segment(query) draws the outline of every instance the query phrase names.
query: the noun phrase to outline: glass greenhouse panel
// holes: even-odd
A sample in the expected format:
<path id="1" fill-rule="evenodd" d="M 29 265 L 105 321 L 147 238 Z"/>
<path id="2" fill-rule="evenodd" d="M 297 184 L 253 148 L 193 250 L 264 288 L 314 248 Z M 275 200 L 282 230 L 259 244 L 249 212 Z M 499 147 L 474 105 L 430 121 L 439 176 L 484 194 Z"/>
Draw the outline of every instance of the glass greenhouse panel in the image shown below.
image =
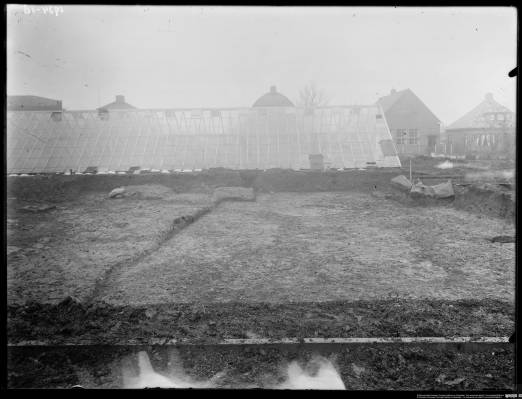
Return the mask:
<path id="1" fill-rule="evenodd" d="M 309 167 L 309 154 L 321 153 L 333 168 L 349 168 L 365 166 L 367 162 L 377 162 L 378 166 L 392 167 L 401 166 L 394 146 L 387 146 L 384 152 L 380 144 L 383 140 L 393 140 L 383 118 L 377 118 L 383 112 L 376 106 L 360 107 L 325 107 L 316 109 L 309 115 L 299 108 L 279 109 L 176 110 L 156 111 L 144 110 L 112 111 L 102 120 L 96 111 L 85 112 L 65 111 L 58 117 L 44 111 L 15 111 L 7 113 L 7 173 L 63 171 L 71 169 L 78 170 L 90 166 L 113 170 L 127 170 L 131 165 L 157 169 L 201 169 L 215 167 L 264 169 L 277 167 L 297 169 Z"/>

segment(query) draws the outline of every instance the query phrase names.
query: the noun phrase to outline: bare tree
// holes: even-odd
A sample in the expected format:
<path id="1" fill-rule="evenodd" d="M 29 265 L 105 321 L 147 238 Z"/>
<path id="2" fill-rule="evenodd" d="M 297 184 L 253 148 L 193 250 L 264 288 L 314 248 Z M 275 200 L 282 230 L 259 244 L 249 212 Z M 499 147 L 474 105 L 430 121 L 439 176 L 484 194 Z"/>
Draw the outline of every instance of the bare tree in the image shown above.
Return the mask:
<path id="1" fill-rule="evenodd" d="M 300 92 L 299 96 L 298 105 L 305 108 L 314 108 L 320 106 L 326 106 L 329 100 L 325 93 L 323 89 L 318 89 L 314 83 L 308 83 Z"/>

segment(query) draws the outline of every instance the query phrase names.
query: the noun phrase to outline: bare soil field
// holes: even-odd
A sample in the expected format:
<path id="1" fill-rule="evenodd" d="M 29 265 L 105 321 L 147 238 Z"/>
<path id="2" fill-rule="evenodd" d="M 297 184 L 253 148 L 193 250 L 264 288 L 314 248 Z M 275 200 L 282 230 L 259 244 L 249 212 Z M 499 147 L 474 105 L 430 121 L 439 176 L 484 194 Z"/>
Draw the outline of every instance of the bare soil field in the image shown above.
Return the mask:
<path id="1" fill-rule="evenodd" d="M 211 206 L 210 195 L 193 193 L 175 194 L 163 186 L 156 187 L 156 197 L 150 196 L 151 186 L 146 186 L 150 195 L 130 196 L 122 199 L 109 199 L 106 195 L 92 194 L 61 207 L 37 214 L 25 212 L 21 204 L 8 215 L 8 297 L 10 303 L 21 303 L 27 300 L 56 303 L 68 296 L 84 300 L 106 301 L 118 305 L 195 302 L 309 302 L 384 298 L 393 295 L 405 298 L 457 299 L 493 297 L 511 302 L 514 298 L 514 244 L 491 243 L 488 239 L 497 235 L 514 235 L 514 226 L 502 219 L 485 217 L 447 207 L 412 207 L 364 193 L 343 192 L 329 193 L 279 193 L 259 195 L 256 202 L 226 202 L 168 239 L 174 221 L 184 215 L 192 215 Z"/>
<path id="2" fill-rule="evenodd" d="M 38 228 L 11 231 L 14 242 L 21 246 L 42 235 L 55 237 L 42 249 L 55 255 L 50 259 L 38 257 L 39 253 L 32 246 L 9 255 L 9 284 L 8 334 L 10 342 L 36 341 L 79 344 L 129 342 L 147 343 L 150 338 L 216 341 L 227 338 L 272 337 L 444 336 L 509 336 L 514 326 L 514 243 L 492 243 L 487 239 L 494 235 L 513 234 L 514 227 L 505 219 L 485 217 L 447 207 L 410 206 L 364 193 L 338 192 L 334 193 L 287 193 L 259 194 L 256 202 L 224 202 L 169 236 L 173 218 L 207 208 L 209 195 L 202 194 L 176 194 L 170 199 L 138 199 L 133 196 L 118 200 L 109 200 L 100 194 L 87 197 L 75 207 L 37 215 Z M 72 269 L 69 259 L 77 251 L 88 251 L 94 248 L 98 251 Z M 99 238 L 99 234 L 123 234 L 123 242 Z M 130 225 L 114 227 L 124 216 Z M 68 224 L 76 227 L 58 230 L 55 226 Z M 86 224 L 72 224 L 79 218 L 85 218 Z M 85 235 L 92 239 L 81 241 L 75 238 Z M 24 215 L 27 224 L 36 217 Z M 76 298 L 61 299 L 74 293 Z"/>
<path id="3" fill-rule="evenodd" d="M 207 194 L 176 194 L 165 186 L 144 186 L 131 186 L 128 190 L 131 196 L 121 199 L 109 199 L 106 193 L 93 193 L 54 207 L 46 211 L 34 213 L 27 210 L 34 202 L 18 202 L 8 207 L 7 224 L 7 282 L 9 303 L 20 303 L 30 300 L 41 302 L 59 302 L 69 295 L 84 301 L 91 297 L 98 283 L 106 277 L 106 273 L 119 265 L 127 263 L 152 250 L 165 239 L 174 227 L 174 221 L 181 216 L 193 214 L 212 204 Z"/>
<path id="4" fill-rule="evenodd" d="M 183 339 L 206 346 L 179 349 L 184 369 L 196 378 L 208 378 L 212 372 L 231 367 L 231 376 L 222 386 L 268 386 L 263 376 L 270 375 L 269 381 L 282 378 L 278 364 L 291 359 L 305 360 L 314 351 L 306 345 L 293 352 L 286 348 L 214 348 L 210 346 L 228 338 L 476 336 L 509 336 L 514 328 L 514 244 L 489 241 L 496 235 L 515 235 L 513 189 L 474 186 L 456 189 L 456 199 L 446 202 L 413 201 L 389 187 L 389 179 L 405 171 L 302 172 L 278 171 L 206 172 L 198 175 L 38 176 L 9 178 L 7 216 L 8 342 L 22 346 L 8 348 L 10 387 L 67 387 L 78 383 L 93 387 L 121 387 L 121 359 L 134 356 L 140 345 Z M 350 346 L 321 351 L 335 358 L 348 389 L 510 389 L 512 382 L 512 348 L 507 344 L 492 349 L 488 344 L 468 353 L 462 348 L 423 346 Z M 214 188 L 220 186 L 253 187 L 257 194 L 256 202 L 215 202 Z M 169 347 L 148 348 L 155 369 L 164 370 Z M 124 198 L 108 199 L 108 193 L 119 185 L 128 188 Z M 70 348 L 49 345 L 84 345 Z"/>
<path id="5" fill-rule="evenodd" d="M 514 244 L 490 243 L 488 237 L 514 234 L 514 227 L 502 220 L 483 217 L 446 207 L 410 207 L 362 193 L 280 193 L 269 195 L 259 195 L 256 202 L 224 203 L 176 235 L 158 250 L 122 271 L 98 298 L 117 305 L 195 302 L 309 302 L 380 299 L 393 295 L 403 298 L 447 299 L 494 298 L 514 302 Z"/>

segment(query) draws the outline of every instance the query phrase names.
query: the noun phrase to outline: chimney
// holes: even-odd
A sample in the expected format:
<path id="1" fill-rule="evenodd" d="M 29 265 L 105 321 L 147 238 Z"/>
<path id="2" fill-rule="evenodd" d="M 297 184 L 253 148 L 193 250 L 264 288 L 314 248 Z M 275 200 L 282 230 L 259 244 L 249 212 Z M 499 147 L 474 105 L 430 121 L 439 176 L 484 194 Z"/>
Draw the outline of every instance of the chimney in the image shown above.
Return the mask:
<path id="1" fill-rule="evenodd" d="M 116 102 L 119 103 L 124 103 L 125 101 L 125 97 L 122 95 L 116 95 Z"/>
<path id="2" fill-rule="evenodd" d="M 276 86 L 271 86 L 270 89 L 270 93 L 274 93 L 278 92 L 276 90 Z"/>
<path id="3" fill-rule="evenodd" d="M 492 102 L 493 100 L 494 102 L 493 98 L 493 94 L 491 93 L 487 93 L 485 96 L 486 101 Z"/>
<path id="4" fill-rule="evenodd" d="M 396 93 L 397 91 L 395 89 L 391 89 L 390 94 L 392 95 Z"/>

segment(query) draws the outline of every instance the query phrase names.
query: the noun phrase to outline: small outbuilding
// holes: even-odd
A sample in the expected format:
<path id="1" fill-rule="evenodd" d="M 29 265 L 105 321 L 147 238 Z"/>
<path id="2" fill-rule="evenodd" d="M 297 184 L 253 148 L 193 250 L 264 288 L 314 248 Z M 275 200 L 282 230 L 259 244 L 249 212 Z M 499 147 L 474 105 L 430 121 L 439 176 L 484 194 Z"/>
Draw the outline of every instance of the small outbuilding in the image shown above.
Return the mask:
<path id="1" fill-rule="evenodd" d="M 495 101 L 491 93 L 487 93 L 483 101 L 470 111 L 446 128 L 446 142 L 447 152 L 453 155 L 460 155 L 475 158 L 505 157 L 514 156 L 515 150 L 515 113 L 504 106 Z"/>
<path id="2" fill-rule="evenodd" d="M 38 96 L 28 95 L 9 95 L 6 102 L 7 107 L 7 111 L 62 111 L 62 101 Z"/>
<path id="3" fill-rule="evenodd" d="M 109 111 L 110 110 L 122 110 L 131 109 L 135 109 L 137 108 L 125 102 L 125 97 L 122 95 L 116 95 L 115 101 L 98 108 L 99 112 L 101 110 Z"/>

